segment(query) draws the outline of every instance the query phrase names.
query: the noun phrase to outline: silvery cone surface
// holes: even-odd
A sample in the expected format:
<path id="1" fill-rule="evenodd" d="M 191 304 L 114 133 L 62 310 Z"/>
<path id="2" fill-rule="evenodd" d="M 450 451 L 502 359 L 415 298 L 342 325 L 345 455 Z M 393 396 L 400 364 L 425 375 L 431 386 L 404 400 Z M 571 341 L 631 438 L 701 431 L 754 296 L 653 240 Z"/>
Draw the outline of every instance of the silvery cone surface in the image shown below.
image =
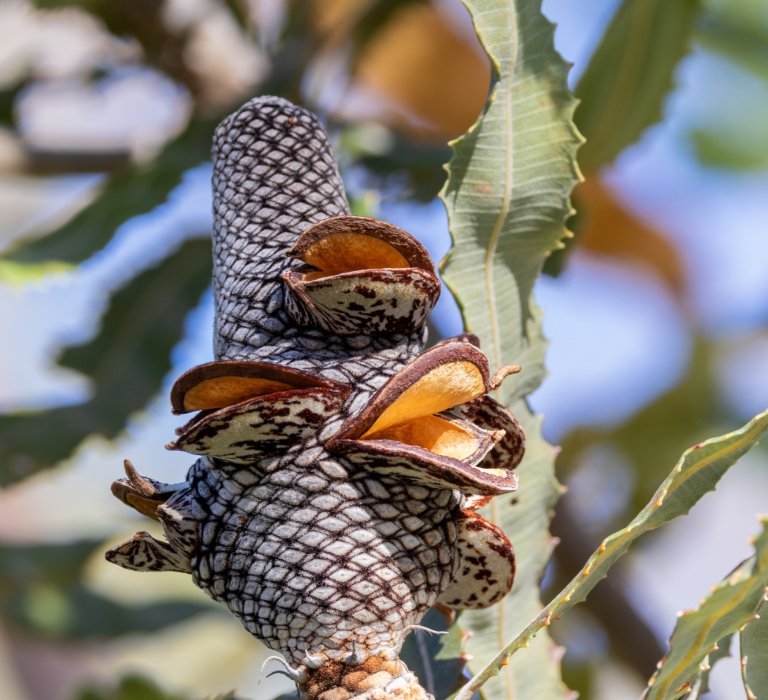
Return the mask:
<path id="1" fill-rule="evenodd" d="M 277 97 L 260 97 L 247 103 L 218 126 L 213 143 L 215 361 L 190 369 L 174 385 L 171 398 L 175 413 L 196 412 L 168 448 L 198 455 L 182 484 L 165 484 L 142 476 L 126 461 L 126 477 L 112 484 L 116 497 L 162 524 L 167 543 L 142 532 L 107 553 L 107 560 L 136 571 L 187 571 L 196 585 L 229 608 L 255 637 L 281 653 L 302 697 L 332 700 L 430 697 L 398 657 L 404 638 L 431 606 L 456 609 L 489 607 L 510 591 L 515 561 L 507 535 L 476 512 L 490 497 L 516 489 L 514 469 L 522 457 L 524 436 L 516 420 L 488 395 L 514 366 L 492 373 L 473 336 L 454 337 L 424 351 L 426 317 L 439 295 L 440 284 L 428 254 L 413 237 L 391 224 L 350 215 L 344 189 L 324 131 L 313 114 Z"/>

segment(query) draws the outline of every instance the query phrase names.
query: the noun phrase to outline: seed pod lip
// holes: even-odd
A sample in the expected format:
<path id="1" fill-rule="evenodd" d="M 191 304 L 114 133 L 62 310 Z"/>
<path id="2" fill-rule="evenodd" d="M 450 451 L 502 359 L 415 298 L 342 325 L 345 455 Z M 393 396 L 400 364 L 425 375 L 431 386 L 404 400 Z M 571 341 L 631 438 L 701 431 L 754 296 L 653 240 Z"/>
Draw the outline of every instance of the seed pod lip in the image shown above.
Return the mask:
<path id="1" fill-rule="evenodd" d="M 437 346 L 425 352 L 403 368 L 376 392 L 361 413 L 346 420 L 332 440 L 356 439 L 383 427 L 379 422 L 381 416 L 399 400 L 408 399 L 404 395 L 420 380 L 434 372 L 455 363 L 458 372 L 464 372 L 468 366 L 474 368 L 473 377 L 465 377 L 464 385 L 458 387 L 453 398 L 446 397 L 445 401 L 438 403 L 436 409 L 420 412 L 401 422 L 425 415 L 434 414 L 479 397 L 492 389 L 488 360 L 484 353 L 469 343 L 460 341 Z M 328 446 L 332 448 L 333 442 Z"/>
<path id="2" fill-rule="evenodd" d="M 369 237 L 387 244 L 402 257 L 403 261 L 392 267 L 411 267 L 423 270 L 437 277 L 434 266 L 427 250 L 409 233 L 390 223 L 368 217 L 342 215 L 323 220 L 307 228 L 288 252 L 288 254 L 320 269 L 323 267 L 316 265 L 315 253 L 320 243 L 340 234 L 355 234 Z M 374 269 L 387 266 L 378 265 L 374 259 L 372 266 L 362 269 Z"/>
<path id="3" fill-rule="evenodd" d="M 288 306 L 289 313 L 300 323 L 315 326 L 336 334 L 345 335 L 366 332 L 370 334 L 406 334 L 423 327 L 440 294 L 441 284 L 433 273 L 415 267 L 356 270 L 314 278 L 303 270 L 285 271 L 282 276 L 297 307 Z"/>
<path id="4" fill-rule="evenodd" d="M 218 409 L 201 411 L 177 431 L 178 438 L 167 445 L 165 449 L 185 451 L 195 454 L 206 455 L 235 463 L 247 464 L 259 456 L 282 449 L 302 439 L 303 432 L 295 430 L 288 434 L 285 429 L 288 425 L 303 425 L 306 433 L 316 431 L 325 420 L 340 409 L 347 397 L 347 387 L 313 387 L 272 393 L 250 398 L 235 404 Z"/>
<path id="5" fill-rule="evenodd" d="M 425 448 L 390 440 L 342 440 L 333 441 L 332 451 L 342 454 L 351 462 L 378 473 L 397 476 L 433 488 L 454 488 L 466 494 L 491 496 L 514 492 L 518 487 L 518 479 L 515 473 L 510 471 L 502 476 L 474 466 L 467 462 L 433 452 Z M 407 468 L 402 465 L 408 463 Z"/>
<path id="6" fill-rule="evenodd" d="M 176 380 L 171 391 L 172 410 L 174 414 L 186 413 L 197 410 L 218 409 L 260 396 L 277 393 L 274 389 L 270 391 L 240 392 L 232 395 L 233 400 L 217 406 L 211 405 L 201 405 L 189 400 L 190 393 L 205 383 L 230 378 L 236 379 L 254 380 L 254 386 L 258 385 L 258 380 L 264 380 L 265 389 L 275 385 L 283 385 L 283 391 L 296 389 L 325 388 L 346 394 L 351 390 L 348 386 L 313 373 L 273 363 L 262 361 L 220 360 L 198 365 L 185 372 Z"/>

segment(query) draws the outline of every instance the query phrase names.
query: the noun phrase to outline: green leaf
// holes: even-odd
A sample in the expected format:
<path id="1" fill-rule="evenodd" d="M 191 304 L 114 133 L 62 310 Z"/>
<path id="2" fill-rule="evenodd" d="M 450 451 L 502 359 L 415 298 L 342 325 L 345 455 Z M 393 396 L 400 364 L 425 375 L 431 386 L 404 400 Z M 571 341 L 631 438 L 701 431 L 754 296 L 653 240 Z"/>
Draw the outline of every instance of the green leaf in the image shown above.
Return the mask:
<path id="1" fill-rule="evenodd" d="M 193 118 L 182 134 L 172 141 L 150 162 L 113 175 L 107 182 L 97 198 L 59 228 L 48 235 L 22 245 L 5 256 L 16 263 L 36 264 L 52 262 L 79 263 L 102 248 L 113 236 L 117 228 L 130 218 L 147 212 L 165 201 L 171 190 L 179 183 L 184 172 L 208 159 L 211 134 L 215 125 L 210 119 Z"/>
<path id="2" fill-rule="evenodd" d="M 740 634 L 740 645 L 741 665 L 744 684 L 748 700 L 757 700 L 768 696 L 768 606 L 764 595 L 762 603 L 758 611 L 759 616 L 747 624 Z"/>
<path id="3" fill-rule="evenodd" d="M 131 675 L 124 677 L 116 688 L 106 688 L 98 686 L 94 686 L 83 689 L 75 695 L 74 700 L 189 700 L 185 695 L 167 693 L 159 688 L 153 681 L 136 675 Z"/>
<path id="4" fill-rule="evenodd" d="M 83 404 L 53 409 L 44 413 L 0 416 L 0 486 L 12 483 L 66 459 L 89 434 L 99 434 L 112 439 L 123 428 L 129 415 L 143 408 L 158 391 L 161 381 L 171 368 L 170 352 L 182 335 L 186 315 L 197 303 L 209 283 L 211 274 L 210 245 L 207 240 L 190 240 L 167 259 L 136 277 L 114 295 L 103 320 L 100 334 L 87 344 L 66 350 L 61 358 L 62 364 L 82 372 L 92 378 L 93 396 Z"/>
<path id="5" fill-rule="evenodd" d="M 721 3 L 717 11 L 702 14 L 696 22 L 695 39 L 705 48 L 715 52 L 739 64 L 763 78 L 768 77 L 768 24 L 763 20 L 765 8 L 761 0 L 750 5 L 743 3 Z M 734 11 L 736 8 L 748 10 L 744 14 Z"/>
<path id="6" fill-rule="evenodd" d="M 723 118 L 717 119 L 721 123 L 693 129 L 691 135 L 696 156 L 704 165 L 731 170 L 759 170 L 768 167 L 768 127 L 761 115 L 754 115 L 750 112 L 738 118 L 731 118 L 729 123 Z"/>
<path id="7" fill-rule="evenodd" d="M 576 95 L 582 102 L 575 115 L 577 125 L 588 141 L 579 153 L 579 162 L 585 172 L 591 173 L 613 161 L 624 148 L 635 142 L 646 128 L 660 119 L 664 98 L 672 86 L 674 69 L 689 49 L 699 0 L 624 0 L 607 29 L 576 89 Z"/>
<path id="8" fill-rule="evenodd" d="M 431 634 L 424 630 L 414 630 L 407 638 L 399 656 L 417 676 L 422 686 L 436 698 L 450 698 L 464 681 L 463 673 L 465 666 L 462 649 L 462 633 L 459 625 L 454 625 L 444 634 Z M 445 632 L 447 628 L 444 618 L 437 610 L 431 609 L 419 625 L 438 632 Z"/>
<path id="9" fill-rule="evenodd" d="M 644 534 L 661 526 L 686 513 L 709 491 L 714 490 L 719 480 L 736 461 L 768 433 L 768 410 L 735 432 L 703 442 L 688 449 L 645 507 L 627 527 L 607 537 L 571 582 L 489 663 L 458 694 L 456 700 L 469 700 L 473 692 L 483 686 L 486 681 L 498 673 L 509 658 L 533 663 L 529 653 L 514 657 L 515 652 L 527 647 L 540 636 L 540 632 L 578 603 L 582 602 L 598 582 L 607 575 L 608 570 L 629 548 L 632 543 Z M 768 571 L 768 534 L 763 533 L 757 543 L 759 568 L 755 567 L 753 576 L 764 576 Z M 717 632 L 696 662 L 694 670 L 695 675 L 704 656 L 711 652 L 716 642 L 735 630 L 718 628 Z"/>
<path id="10" fill-rule="evenodd" d="M 732 644 L 733 634 L 729 634 L 717 642 L 715 648 L 704 659 L 700 665 L 700 671 L 693 684 L 691 692 L 685 696 L 686 700 L 697 700 L 706 693 L 710 691 L 709 684 L 709 678 L 712 670 L 718 661 L 730 656 L 730 648 Z"/>
<path id="11" fill-rule="evenodd" d="M 736 632 L 753 619 L 768 586 L 768 518 L 762 520 L 763 530 L 755 542 L 755 555 L 740 566 L 722 582 L 714 587 L 698 608 L 681 614 L 670 639 L 670 650 L 649 682 L 644 698 L 648 700 L 665 700 L 682 697 L 693 687 L 700 675 L 700 665 L 722 637 Z"/>
<path id="12" fill-rule="evenodd" d="M 196 615 L 218 613 L 209 603 L 166 600 L 156 603 L 127 605 L 78 585 L 67 588 L 58 588 L 43 582 L 37 583 L 4 599 L 2 607 L 5 620 L 36 634 L 43 636 L 66 640 L 79 639 L 103 639 L 138 633 L 151 633 L 188 620 Z"/>
<path id="13" fill-rule="evenodd" d="M 530 413 L 522 398 L 543 380 L 545 346 L 531 292 L 545 258 L 559 245 L 570 210 L 569 195 L 579 176 L 574 154 L 581 140 L 571 120 L 575 102 L 566 87 L 567 66 L 553 48 L 553 27 L 540 13 L 540 2 L 524 0 L 504 4 L 488 0 L 466 1 L 480 39 L 492 61 L 497 79 L 484 113 L 465 136 L 452 143 L 454 152 L 448 168 L 449 178 L 441 194 L 447 209 L 454 244 L 442 269 L 444 280 L 458 300 L 467 330 L 477 334 L 494 367 L 520 362 L 525 371 L 506 382 L 498 397 L 515 411 L 527 433 L 527 454 L 519 470 L 521 486 L 516 498 L 497 498 L 484 514 L 513 536 L 519 575 L 511 594 L 492 609 L 463 612 L 459 624 L 472 633 L 466 645 L 472 669 L 490 659 L 515 632 L 541 609 L 538 585 L 553 547 L 548 525 L 559 488 L 554 475 L 554 449 L 540 437 L 540 421 Z M 536 638 L 533 654 L 522 664 L 515 659 L 505 668 L 503 680 L 495 680 L 484 690 L 488 698 L 535 698 L 564 696 L 567 691 L 561 681 L 557 651 L 546 633 Z"/>
<path id="14" fill-rule="evenodd" d="M 202 603 L 172 600 L 140 605 L 127 605 L 87 589 L 81 583 L 85 566 L 92 557 L 100 555 L 105 546 L 103 541 L 90 539 L 71 542 L 24 545 L 0 545 L 0 612 L 4 621 L 38 635 L 63 639 L 82 638 L 106 638 L 127 634 L 152 632 L 186 620 L 195 615 L 216 610 L 206 601 Z"/>
<path id="15" fill-rule="evenodd" d="M 0 581 L 0 590 L 6 595 L 9 591 L 22 590 L 41 581 L 53 586 L 66 586 L 76 584 L 79 580 L 86 562 L 103 546 L 103 540 L 87 539 L 72 542 L 60 543 L 25 545 L 0 544 L 0 570 L 2 574 Z"/>

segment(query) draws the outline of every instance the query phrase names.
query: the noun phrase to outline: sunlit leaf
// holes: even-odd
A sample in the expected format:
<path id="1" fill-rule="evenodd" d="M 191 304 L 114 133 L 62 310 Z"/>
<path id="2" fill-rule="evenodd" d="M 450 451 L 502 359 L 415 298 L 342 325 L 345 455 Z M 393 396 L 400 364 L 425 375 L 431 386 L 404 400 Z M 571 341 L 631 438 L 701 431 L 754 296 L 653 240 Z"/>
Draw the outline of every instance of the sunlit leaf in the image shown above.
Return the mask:
<path id="1" fill-rule="evenodd" d="M 104 317 L 100 334 L 87 344 L 69 349 L 61 356 L 61 364 L 84 373 L 92 380 L 92 397 L 84 403 L 34 414 L 0 416 L 0 485 L 11 483 L 66 459 L 89 434 L 97 434 L 110 438 L 116 436 L 125 425 L 130 414 L 143 408 L 156 393 L 163 377 L 171 368 L 170 351 L 181 337 L 187 313 L 197 304 L 210 279 L 210 245 L 207 240 L 190 240 L 167 259 L 141 274 L 115 293 Z"/>
<path id="2" fill-rule="evenodd" d="M 566 87 L 567 66 L 553 49 L 551 24 L 540 14 L 540 3 L 521 1 L 507 5 L 485 0 L 467 1 L 478 35 L 492 59 L 498 78 L 484 114 L 465 136 L 456 141 L 443 194 L 454 244 L 443 270 L 444 279 L 457 298 L 468 330 L 478 335 L 493 367 L 520 362 L 524 371 L 506 381 L 499 397 L 515 410 L 527 433 L 526 456 L 520 468 L 520 489 L 516 498 L 496 498 L 486 515 L 510 534 L 517 554 L 518 577 L 510 595 L 491 609 L 463 612 L 459 624 L 473 633 L 466 645 L 473 670 L 496 654 L 502 643 L 540 610 L 539 582 L 553 547 L 548 529 L 551 510 L 559 492 L 553 469 L 554 449 L 540 438 L 540 421 L 531 414 L 521 398 L 538 385 L 544 376 L 544 346 L 537 312 L 531 301 L 531 290 L 545 258 L 563 237 L 565 220 L 570 211 L 569 194 L 578 177 L 574 156 L 580 140 L 571 120 L 574 102 Z M 545 632 L 535 639 L 528 657 L 522 664 L 515 658 L 484 690 L 488 698 L 561 698 L 567 692 L 560 679 L 557 650 Z"/>
<path id="3" fill-rule="evenodd" d="M 741 565 L 722 582 L 714 587 L 698 608 L 681 614 L 671 635 L 669 652 L 650 681 L 645 696 L 649 700 L 665 700 L 682 696 L 698 681 L 700 665 L 722 637 L 737 632 L 752 619 L 765 594 L 768 583 L 768 519 L 764 519 L 762 532 L 755 541 L 755 555 Z"/>
<path id="4" fill-rule="evenodd" d="M 585 173 L 591 173 L 614 160 L 623 149 L 636 141 L 646 128 L 660 119 L 664 100 L 673 84 L 673 74 L 680 60 L 689 50 L 699 0 L 624 0 L 605 33 L 576 89 L 581 104 L 576 113 L 576 123 L 588 141 L 579 153 L 579 162 Z"/>
<path id="5" fill-rule="evenodd" d="M 733 464 L 768 433 L 768 410 L 736 431 L 698 444 L 688 449 L 645 507 L 626 527 L 606 538 L 570 583 L 458 693 L 456 700 L 469 700 L 473 692 L 499 673 L 508 662 L 517 660 L 533 664 L 530 651 L 518 652 L 529 647 L 542 631 L 571 608 L 583 601 L 616 561 L 622 557 L 639 537 L 686 513 L 708 492 L 714 490 L 718 482 Z M 692 670 L 690 675 L 679 682 L 686 682 L 685 693 L 693 690 L 693 682 L 700 671 L 700 665 L 705 656 L 713 651 L 716 643 L 725 636 L 739 629 L 747 619 L 732 627 L 737 616 L 729 614 L 738 608 L 739 614 L 748 607 L 745 599 L 758 591 L 749 615 L 754 613 L 768 581 L 768 531 L 764 531 L 755 544 L 757 551 L 754 567 L 749 567 L 748 575 L 736 579 L 740 588 L 733 587 L 724 596 L 733 606 L 721 609 L 718 616 L 711 616 L 712 628 L 706 627 L 697 639 L 701 644 L 700 654 L 682 652 L 682 664 L 669 667 L 675 672 Z M 652 697 L 669 698 L 678 696 L 661 694 L 657 689 Z M 671 688 L 664 675 L 661 679 L 666 689 Z M 728 621 L 719 626 L 719 616 Z"/>
<path id="6" fill-rule="evenodd" d="M 78 263 L 101 249 L 112 237 L 119 226 L 130 218 L 147 212 L 165 201 L 171 190 L 179 183 L 184 172 L 208 159 L 213 122 L 207 119 L 194 118 L 181 135 L 168 144 L 157 157 L 147 163 L 112 175 L 97 198 L 59 228 L 43 237 L 20 245 L 5 257 L 18 263 L 37 263 L 54 261 L 72 263 Z"/>
<path id="7" fill-rule="evenodd" d="M 764 597 L 763 601 L 757 612 L 759 616 L 752 620 L 740 633 L 740 650 L 742 674 L 745 688 L 749 700 L 757 700 L 768 696 L 768 607 Z"/>

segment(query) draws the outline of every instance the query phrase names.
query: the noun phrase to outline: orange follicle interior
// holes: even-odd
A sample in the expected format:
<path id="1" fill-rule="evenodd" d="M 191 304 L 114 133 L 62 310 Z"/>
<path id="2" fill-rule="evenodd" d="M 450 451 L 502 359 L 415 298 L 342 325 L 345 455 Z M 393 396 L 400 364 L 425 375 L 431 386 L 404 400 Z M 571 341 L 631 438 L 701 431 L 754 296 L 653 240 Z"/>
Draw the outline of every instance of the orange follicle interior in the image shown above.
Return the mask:
<path id="1" fill-rule="evenodd" d="M 425 416 L 406 423 L 388 428 L 376 433 L 367 435 L 367 439 L 376 440 L 394 440 L 407 444 L 421 447 L 441 455 L 461 460 L 469 457 L 476 452 L 479 446 L 479 439 L 469 431 L 461 426 L 438 416 Z"/>
<path id="2" fill-rule="evenodd" d="M 186 391 L 183 400 L 184 410 L 190 411 L 221 408 L 263 395 L 288 390 L 295 388 L 289 384 L 277 381 L 253 377 L 223 376 L 203 380 Z"/>
<path id="3" fill-rule="evenodd" d="M 379 416 L 362 437 L 367 438 L 390 427 L 404 424 L 417 418 L 432 415 L 466 402 L 484 394 L 486 390 L 485 380 L 481 369 L 471 361 L 459 360 L 436 366 L 416 381 L 399 395 Z"/>
<path id="4" fill-rule="evenodd" d="M 307 281 L 352 271 L 387 268 L 406 268 L 411 266 L 405 256 L 392 245 L 385 241 L 366 234 L 355 232 L 334 233 L 314 242 L 303 251 L 300 257 L 302 261 L 317 268 L 318 272 L 311 272 L 304 276 Z"/>

